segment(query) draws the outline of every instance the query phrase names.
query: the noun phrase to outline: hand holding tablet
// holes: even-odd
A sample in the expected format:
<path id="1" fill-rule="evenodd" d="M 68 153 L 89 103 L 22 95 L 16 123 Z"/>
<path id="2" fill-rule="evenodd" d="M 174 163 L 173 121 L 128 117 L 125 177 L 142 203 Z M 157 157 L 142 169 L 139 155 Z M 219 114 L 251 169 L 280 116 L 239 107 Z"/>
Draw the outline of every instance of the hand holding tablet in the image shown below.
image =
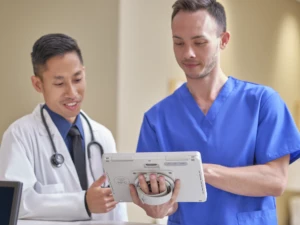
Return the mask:
<path id="1" fill-rule="evenodd" d="M 206 201 L 207 196 L 200 153 L 198 152 L 152 152 L 150 153 L 106 153 L 103 157 L 103 166 L 109 181 L 115 201 L 124 202 L 133 202 L 132 198 L 130 194 L 129 184 L 133 184 L 136 188 L 139 197 L 142 202 L 149 205 L 160 205 L 166 203 L 171 199 L 174 189 L 174 184 L 175 180 L 180 180 L 180 189 L 176 201 L 179 202 L 201 202 Z M 164 185 L 163 190 L 159 190 L 159 182 L 156 186 L 158 179 L 164 179 Z M 142 190 L 147 190 L 145 187 L 147 184 L 149 192 L 146 193 Z M 140 182 L 144 176 L 145 181 Z M 152 186 L 156 190 L 150 190 Z M 153 177 L 155 178 L 153 182 Z"/>

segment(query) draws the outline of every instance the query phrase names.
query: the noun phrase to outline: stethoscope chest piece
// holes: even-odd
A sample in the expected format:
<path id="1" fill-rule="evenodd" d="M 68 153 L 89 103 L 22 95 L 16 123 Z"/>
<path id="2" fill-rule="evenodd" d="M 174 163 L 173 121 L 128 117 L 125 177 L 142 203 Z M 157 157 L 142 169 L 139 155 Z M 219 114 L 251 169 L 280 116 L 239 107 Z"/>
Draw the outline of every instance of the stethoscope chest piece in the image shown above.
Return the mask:
<path id="1" fill-rule="evenodd" d="M 64 162 L 64 158 L 62 154 L 56 153 L 52 155 L 51 160 L 52 165 L 58 168 L 61 167 Z"/>

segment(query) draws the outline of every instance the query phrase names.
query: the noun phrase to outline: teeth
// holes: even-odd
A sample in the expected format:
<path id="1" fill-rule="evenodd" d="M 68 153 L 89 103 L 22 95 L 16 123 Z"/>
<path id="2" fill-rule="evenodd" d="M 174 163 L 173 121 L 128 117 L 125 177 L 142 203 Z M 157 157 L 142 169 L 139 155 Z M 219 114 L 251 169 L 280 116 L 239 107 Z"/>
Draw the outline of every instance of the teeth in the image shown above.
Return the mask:
<path id="1" fill-rule="evenodd" d="M 72 103 L 65 104 L 68 106 L 72 106 L 76 105 L 76 102 Z"/>

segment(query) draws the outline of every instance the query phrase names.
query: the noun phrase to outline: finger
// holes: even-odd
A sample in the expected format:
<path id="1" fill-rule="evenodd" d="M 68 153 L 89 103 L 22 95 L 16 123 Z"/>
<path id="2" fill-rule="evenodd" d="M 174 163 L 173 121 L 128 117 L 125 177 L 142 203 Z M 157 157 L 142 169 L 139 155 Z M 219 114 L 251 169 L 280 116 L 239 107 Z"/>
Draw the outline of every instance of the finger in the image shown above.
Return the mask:
<path id="1" fill-rule="evenodd" d="M 104 211 L 109 212 L 115 208 L 116 206 L 108 208 Z"/>
<path id="2" fill-rule="evenodd" d="M 106 179 L 106 175 L 105 174 L 103 175 L 90 186 L 93 187 L 101 187 L 101 185 L 105 183 Z"/>
<path id="3" fill-rule="evenodd" d="M 170 204 L 174 204 L 175 203 L 179 193 L 180 187 L 180 180 L 177 179 L 175 182 L 175 185 L 174 190 L 172 196 L 170 200 Z"/>
<path id="4" fill-rule="evenodd" d="M 101 193 L 101 195 L 112 196 L 112 192 L 111 188 L 101 188 L 100 190 L 99 188 L 99 193 Z"/>
<path id="5" fill-rule="evenodd" d="M 105 204 L 106 208 L 111 208 L 115 207 L 118 203 L 119 202 L 114 201 L 112 202 L 110 202 Z"/>
<path id="6" fill-rule="evenodd" d="M 160 176 L 159 179 L 159 191 L 160 193 L 165 191 L 166 189 L 165 178 L 162 176 Z"/>
<path id="7" fill-rule="evenodd" d="M 158 194 L 159 192 L 159 190 L 157 180 L 156 175 L 152 174 L 150 176 L 151 192 L 154 194 Z"/>
<path id="8" fill-rule="evenodd" d="M 104 200 L 106 203 L 113 202 L 114 202 L 114 200 L 113 196 L 109 196 L 109 197 L 104 198 Z"/>
<path id="9" fill-rule="evenodd" d="M 129 189 L 130 187 L 130 193 L 133 203 L 135 203 L 137 205 L 141 205 L 141 202 L 139 198 L 135 187 L 133 186 L 135 185 L 130 184 Z"/>
<path id="10" fill-rule="evenodd" d="M 147 184 L 144 176 L 143 175 L 139 175 L 139 176 L 138 180 L 139 178 L 139 183 L 140 187 L 145 194 L 149 194 L 148 184 Z"/>

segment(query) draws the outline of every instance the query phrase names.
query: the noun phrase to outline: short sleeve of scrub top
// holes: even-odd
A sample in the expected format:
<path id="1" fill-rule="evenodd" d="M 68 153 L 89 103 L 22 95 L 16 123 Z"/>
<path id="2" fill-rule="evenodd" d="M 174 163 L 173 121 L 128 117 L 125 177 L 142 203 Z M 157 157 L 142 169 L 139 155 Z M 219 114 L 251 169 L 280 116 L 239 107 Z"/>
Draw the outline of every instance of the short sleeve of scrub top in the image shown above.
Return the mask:
<path id="1" fill-rule="evenodd" d="M 298 159 L 300 155 L 299 132 L 288 109 L 286 105 L 280 97 L 277 92 L 272 93 L 262 105 L 259 114 L 259 119 L 257 135 L 256 152 L 255 150 L 256 162 L 258 164 L 264 164 L 268 162 L 284 156 L 290 153 L 290 163 L 291 163 Z"/>

